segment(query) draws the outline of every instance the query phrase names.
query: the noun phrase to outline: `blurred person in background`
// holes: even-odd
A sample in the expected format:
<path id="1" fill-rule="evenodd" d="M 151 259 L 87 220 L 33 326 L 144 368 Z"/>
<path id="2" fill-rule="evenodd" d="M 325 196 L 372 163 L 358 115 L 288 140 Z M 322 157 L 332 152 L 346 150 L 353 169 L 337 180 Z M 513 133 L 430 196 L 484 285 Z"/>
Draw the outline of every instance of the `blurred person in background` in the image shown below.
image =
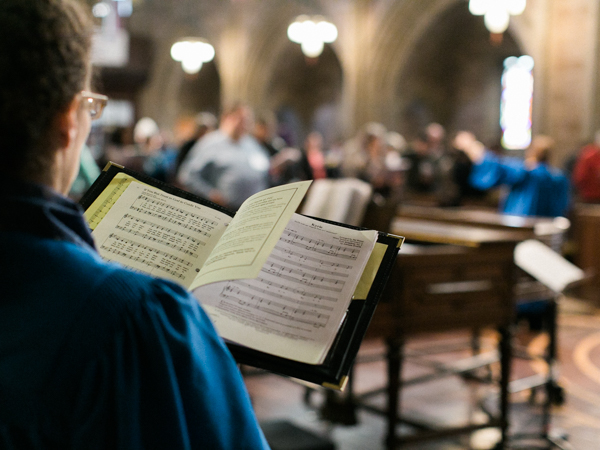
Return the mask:
<path id="1" fill-rule="evenodd" d="M 425 132 L 421 131 L 417 135 L 410 143 L 402 156 L 406 167 L 406 182 L 405 189 L 408 196 L 430 194 L 434 191 L 435 173 L 435 163 L 433 158 L 429 151 L 428 136 Z"/>
<path id="2" fill-rule="evenodd" d="M 402 158 L 402 154 L 405 152 L 408 145 L 404 136 L 397 132 L 391 131 L 386 134 L 386 151 L 384 161 L 387 173 L 387 181 L 386 182 L 389 187 L 389 192 L 388 196 L 393 197 L 400 197 L 405 181 L 406 161 Z"/>
<path id="3" fill-rule="evenodd" d="M 286 143 L 276 135 L 277 127 L 278 129 L 276 116 L 270 112 L 261 112 L 255 119 L 252 135 L 267 151 L 271 158 L 277 154 Z"/>
<path id="4" fill-rule="evenodd" d="M 364 174 L 372 155 L 379 152 L 379 149 L 385 146 L 387 129 L 383 124 L 376 122 L 367 122 L 359 131 L 355 136 L 347 140 L 343 146 L 344 154 L 340 169 L 342 177 L 357 178 Z"/>
<path id="5" fill-rule="evenodd" d="M 197 142 L 206 134 L 216 129 L 218 121 L 215 115 L 209 112 L 201 112 L 194 118 L 194 130 L 191 137 L 187 140 L 179 147 L 175 168 L 175 172 L 177 172 L 190 151 Z"/>
<path id="6" fill-rule="evenodd" d="M 364 152 L 365 158 L 362 166 L 356 168 L 356 177 L 367 182 L 372 186 L 374 193 L 388 198 L 391 194 L 390 175 L 387 164 L 388 146 L 388 132 L 381 134 L 377 133 L 367 134 L 364 143 Z"/>
<path id="7" fill-rule="evenodd" d="M 344 155 L 343 140 L 338 138 L 331 143 L 325 150 L 325 163 L 327 175 L 327 178 L 341 178 L 341 166 L 343 161 Z"/>
<path id="8" fill-rule="evenodd" d="M 445 129 L 441 124 L 434 122 L 428 124 L 425 130 L 426 137 L 428 148 L 428 153 L 434 158 L 438 158 L 445 154 L 447 149 L 446 137 L 446 133 Z"/>
<path id="9" fill-rule="evenodd" d="M 526 216 L 557 217 L 567 215 L 570 204 L 570 194 L 569 181 L 559 169 L 551 167 L 549 163 L 554 144 L 554 140 L 548 136 L 542 135 L 534 136 L 529 147 L 525 151 L 525 159 L 508 157 L 502 157 L 486 149 L 484 145 L 476 139 L 473 133 L 466 131 L 462 131 L 457 133 L 453 143 L 454 147 L 465 152 L 473 163 L 470 179 L 471 185 L 482 190 L 486 190 L 505 185 L 509 191 L 502 200 L 500 207 L 501 211 L 507 214 Z"/>
<path id="10" fill-rule="evenodd" d="M 446 197 L 450 201 L 445 205 L 440 206 L 460 206 L 466 204 L 475 204 L 483 206 L 494 206 L 498 204 L 498 200 L 488 195 L 489 190 L 476 188 L 471 184 L 470 179 L 473 163 L 468 155 L 463 150 L 458 149 L 451 145 L 448 151 L 453 160 L 452 165 L 452 171 L 451 175 L 455 186 L 452 191 L 454 195 Z M 498 154 L 497 150 L 489 149 L 493 153 Z M 454 138 L 451 142 L 454 143 Z"/>
<path id="11" fill-rule="evenodd" d="M 321 133 L 317 131 L 313 131 L 306 137 L 302 151 L 304 163 L 307 179 L 322 179 L 327 177 L 327 174 L 325 164 L 325 155 L 323 145 L 323 137 Z"/>
<path id="12" fill-rule="evenodd" d="M 574 164 L 572 174 L 572 182 L 579 200 L 590 203 L 600 203 L 600 131 L 597 131 L 593 142 L 586 145 L 579 151 Z"/>
<path id="13" fill-rule="evenodd" d="M 143 117 L 137 121 L 133 129 L 133 144 L 123 145 L 110 145 L 106 148 L 105 155 L 108 160 L 114 162 L 137 172 L 143 173 L 164 182 L 172 182 L 174 175 L 177 153 L 175 149 L 167 145 L 164 137 L 156 122 L 151 117 Z"/>
<path id="14" fill-rule="evenodd" d="M 243 103 L 234 103 L 223 110 L 218 129 L 203 136 L 193 147 L 177 172 L 177 183 L 185 189 L 232 210 L 237 210 L 248 197 L 269 187 L 270 183 L 269 177 L 270 161 L 269 154 L 249 132 L 253 125 L 253 114 L 251 109 Z"/>
<path id="15" fill-rule="evenodd" d="M 304 142 L 304 146 L 300 149 L 292 147 L 286 147 L 279 151 L 271 160 L 271 167 L 270 172 L 272 181 L 274 185 L 280 185 L 298 181 L 327 178 L 327 171 L 325 163 L 325 156 L 323 148 L 323 138 L 320 132 L 312 131 L 306 138 Z"/>
<path id="16" fill-rule="evenodd" d="M 96 179 L 100 175 L 101 171 L 92 154 L 90 149 L 87 145 L 83 145 L 80 157 L 80 167 L 77 176 L 72 185 L 68 195 L 73 201 L 79 201 L 91 186 Z"/>
<path id="17" fill-rule="evenodd" d="M 154 120 L 148 117 L 143 117 L 136 124 L 133 132 L 134 136 L 135 154 L 141 156 L 142 160 L 142 172 L 160 181 L 169 183 L 173 180 L 176 162 L 177 154 L 176 150 L 168 145 L 166 140 L 163 134 Z"/>

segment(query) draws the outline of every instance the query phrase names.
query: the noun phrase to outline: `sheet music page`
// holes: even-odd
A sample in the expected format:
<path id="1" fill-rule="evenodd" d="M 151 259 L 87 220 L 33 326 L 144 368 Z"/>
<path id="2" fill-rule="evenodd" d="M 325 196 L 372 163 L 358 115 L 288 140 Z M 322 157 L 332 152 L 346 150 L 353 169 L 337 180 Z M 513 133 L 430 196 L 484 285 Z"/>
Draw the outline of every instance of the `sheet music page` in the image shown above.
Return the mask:
<path id="1" fill-rule="evenodd" d="M 332 225 L 294 214 L 256 279 L 219 282 L 199 287 L 193 291 L 195 295 L 211 317 L 219 333 L 224 339 L 271 354 L 311 364 L 322 363 L 335 337 L 344 317 L 358 281 L 376 241 L 377 231 L 359 231 Z"/>
<path id="2" fill-rule="evenodd" d="M 118 262 L 134 270 L 158 277 L 170 279 L 183 285 L 188 288 L 213 249 L 232 218 L 227 215 L 213 209 L 164 192 L 158 189 L 132 180 L 99 222 L 92 233 L 100 254 L 104 259 Z"/>
<path id="3" fill-rule="evenodd" d="M 201 285 L 218 281 L 256 277 L 271 251 L 278 241 L 284 229 L 305 195 L 312 181 L 304 181 L 279 186 L 265 190 L 253 195 L 244 202 L 227 228 L 213 252 L 190 287 L 190 291 Z"/>

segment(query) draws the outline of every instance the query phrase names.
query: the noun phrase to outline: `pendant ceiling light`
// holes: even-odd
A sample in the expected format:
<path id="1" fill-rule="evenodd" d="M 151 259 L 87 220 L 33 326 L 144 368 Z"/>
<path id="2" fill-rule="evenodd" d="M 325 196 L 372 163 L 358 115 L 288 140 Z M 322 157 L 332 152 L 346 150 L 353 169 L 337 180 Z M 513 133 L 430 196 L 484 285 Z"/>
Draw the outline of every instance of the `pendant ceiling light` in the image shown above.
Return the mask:
<path id="1" fill-rule="evenodd" d="M 526 6 L 526 0 L 469 0 L 469 11 L 474 15 L 480 15 L 484 16 L 484 23 L 487 29 L 492 33 L 503 33 L 508 27 L 511 15 L 518 15 L 522 14 Z"/>
<path id="2" fill-rule="evenodd" d="M 332 43 L 337 39 L 338 33 L 335 25 L 327 21 L 321 16 L 316 16 L 310 17 L 305 15 L 301 15 L 296 18 L 294 22 L 289 25 L 287 32 L 288 38 L 293 42 L 300 44 L 302 51 L 307 57 L 316 58 L 322 53 L 325 43 Z"/>
<path id="3" fill-rule="evenodd" d="M 172 58 L 176 61 L 180 62 L 184 71 L 189 74 L 194 74 L 199 72 L 203 64 L 212 60 L 215 55 L 214 47 L 205 40 L 201 38 L 191 37 L 183 38 L 172 45 L 170 53 Z"/>

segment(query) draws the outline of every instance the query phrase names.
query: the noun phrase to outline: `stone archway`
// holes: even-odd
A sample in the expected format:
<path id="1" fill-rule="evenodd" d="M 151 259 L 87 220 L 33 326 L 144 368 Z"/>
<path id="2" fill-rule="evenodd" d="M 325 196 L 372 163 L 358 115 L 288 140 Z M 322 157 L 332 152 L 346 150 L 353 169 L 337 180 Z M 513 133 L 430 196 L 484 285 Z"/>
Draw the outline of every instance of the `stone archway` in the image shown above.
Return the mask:
<path id="1" fill-rule="evenodd" d="M 292 135 L 292 144 L 297 146 L 301 145 L 305 136 L 312 131 L 320 131 L 327 145 L 338 137 L 338 112 L 342 89 L 343 78 L 341 65 L 335 52 L 330 46 L 326 46 L 323 52 L 317 59 L 307 59 L 301 52 L 299 46 L 289 43 L 279 56 L 267 86 L 273 109 Z"/>
<path id="2" fill-rule="evenodd" d="M 372 80 L 367 93 L 363 94 L 370 120 L 381 120 L 391 129 L 395 129 L 410 138 L 428 121 L 438 121 L 449 129 L 469 128 L 486 140 L 496 140 L 500 131 L 498 126 L 501 86 L 502 62 L 506 56 L 521 54 L 519 46 L 508 30 L 500 45 L 493 45 L 480 17 L 471 16 L 465 2 L 454 0 L 438 0 L 418 5 L 411 2 L 399 2 L 388 8 L 379 10 L 378 34 L 373 37 L 370 75 Z M 388 98 L 381 98 L 382 93 L 387 93 Z"/>
<path id="3" fill-rule="evenodd" d="M 429 122 L 439 122 L 449 130 L 470 129 L 487 144 L 495 144 L 499 139 L 501 131 L 499 126 L 503 61 L 509 56 L 519 56 L 523 53 L 509 32 L 505 32 L 501 42 L 493 44 L 490 40 L 490 33 L 486 30 L 481 17 L 471 15 L 464 4 L 456 4 L 448 9 L 435 20 L 417 42 L 407 61 L 406 67 L 398 77 L 395 91 L 398 106 L 400 131 L 409 137 Z"/>
<path id="4" fill-rule="evenodd" d="M 238 27 L 243 21 L 243 37 L 239 37 L 244 43 L 244 70 L 239 73 L 239 77 L 230 84 L 231 89 L 224 93 L 226 97 L 230 96 L 230 92 L 235 90 L 235 96 L 245 100 L 258 111 L 273 111 L 283 121 L 291 133 L 292 144 L 297 146 L 301 145 L 305 135 L 312 130 L 319 130 L 323 135 L 327 143 L 339 137 L 339 104 L 343 89 L 342 66 L 336 51 L 336 44 L 326 45 L 322 54 L 316 59 L 306 59 L 297 44 L 290 42 L 287 37 L 287 26 L 299 14 L 322 14 L 326 17 L 332 17 L 318 1 L 309 5 L 290 2 L 264 1 L 253 5 L 252 9 L 245 9 L 243 15 L 237 18 Z"/>

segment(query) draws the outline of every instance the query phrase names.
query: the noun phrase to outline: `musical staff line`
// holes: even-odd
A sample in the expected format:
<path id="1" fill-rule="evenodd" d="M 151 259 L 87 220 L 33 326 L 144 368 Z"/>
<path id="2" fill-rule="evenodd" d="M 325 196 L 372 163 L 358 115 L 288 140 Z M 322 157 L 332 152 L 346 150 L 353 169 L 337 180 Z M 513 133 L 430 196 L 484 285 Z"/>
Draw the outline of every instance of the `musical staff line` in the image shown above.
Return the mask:
<path id="1" fill-rule="evenodd" d="M 160 270 L 173 276 L 177 278 L 184 279 L 187 273 L 187 269 L 183 269 L 183 271 L 168 268 L 156 263 L 150 259 L 145 258 L 140 256 L 135 257 L 130 253 L 113 247 L 107 246 L 103 244 L 100 249 L 107 253 L 111 253 L 131 260 L 139 262 L 145 265 L 154 269 Z M 137 268 L 130 268 L 137 272 L 143 273 L 152 274 L 152 271 L 145 271 L 141 269 Z"/>
<path id="2" fill-rule="evenodd" d="M 148 206 L 146 203 L 160 204 L 164 202 L 153 201 L 152 199 L 145 200 L 146 196 L 140 195 L 136 201 L 130 206 L 130 209 L 137 212 L 157 219 L 168 223 L 172 223 L 182 228 L 187 229 L 195 233 L 201 234 L 209 237 L 211 236 L 210 232 L 218 223 L 196 215 L 195 218 L 186 218 L 187 222 L 184 221 L 177 217 L 174 217 L 166 212 L 158 210 L 152 210 L 152 206 Z M 194 222 L 199 225 L 193 224 L 188 222 Z M 141 200 L 141 205 L 138 200 Z"/>
<path id="3" fill-rule="evenodd" d="M 336 292 L 341 292 L 344 285 L 344 281 L 336 279 L 315 275 L 308 274 L 301 270 L 291 269 L 280 264 L 271 263 L 263 267 L 261 271 L 278 277 L 284 279 L 301 284 L 305 284 L 309 286 L 317 286 L 321 289 Z"/>
<path id="4" fill-rule="evenodd" d="M 305 297 L 311 298 L 313 302 L 309 301 L 303 301 L 290 298 L 274 291 L 260 288 L 241 281 L 237 281 L 236 284 L 240 285 L 247 289 L 251 290 L 262 295 L 283 299 L 287 299 L 289 302 L 304 306 L 309 306 L 316 309 L 321 309 L 327 311 L 332 311 L 333 307 L 316 303 L 314 301 L 323 300 L 333 302 L 337 301 L 335 298 L 322 296 L 315 294 L 307 293 L 304 291 L 290 289 L 284 286 L 280 285 L 282 289 L 286 290 L 287 292 L 291 291 L 299 294 Z"/>
<path id="5" fill-rule="evenodd" d="M 324 266 L 346 270 L 351 270 L 352 266 L 344 264 L 337 262 L 331 262 L 323 260 L 319 258 L 308 256 L 303 253 L 295 252 L 287 248 L 278 245 L 277 244 L 273 250 L 279 251 L 288 255 L 293 258 L 297 258 L 308 262 L 312 262 Z"/>
<path id="6" fill-rule="evenodd" d="M 196 258 L 198 254 L 194 252 L 201 246 L 205 246 L 206 242 L 202 241 L 184 233 L 179 232 L 171 228 L 161 226 L 153 222 L 137 218 L 126 213 L 121 221 L 115 227 L 115 228 L 132 235 L 141 237 L 148 240 L 167 246 Z M 136 224 L 131 225 L 128 221 L 132 221 Z M 122 225 L 123 220 L 126 222 Z M 144 230 L 145 227 L 149 230 Z"/>
<path id="7" fill-rule="evenodd" d="M 218 226 L 218 222 L 209 219 L 204 217 L 199 216 L 183 209 L 167 203 L 165 201 L 156 199 L 145 194 L 141 194 L 139 197 L 140 200 L 146 201 L 152 205 L 156 208 L 163 208 L 172 213 L 169 215 L 175 214 L 178 219 L 182 221 L 187 220 L 191 220 L 199 222 L 205 224 L 214 228 L 214 227 Z"/>
<path id="8" fill-rule="evenodd" d="M 348 273 L 343 273 L 332 271 L 325 270 L 308 265 L 292 260 L 272 254 L 270 257 L 271 259 L 283 262 L 284 264 L 291 265 L 310 271 L 317 273 L 335 276 L 343 278 L 348 278 Z M 278 251 L 277 247 L 274 248 Z"/>
<path id="9" fill-rule="evenodd" d="M 336 258 L 340 258 L 354 260 L 358 257 L 359 252 L 356 248 L 330 244 L 326 244 L 321 241 L 313 241 L 312 239 L 308 239 L 306 243 L 304 243 L 304 237 L 296 233 L 292 233 L 286 230 L 280 239 L 280 240 L 296 247 L 309 251 L 321 254 L 335 256 Z"/>
<path id="10" fill-rule="evenodd" d="M 235 302 L 243 306 L 247 306 L 287 320 L 305 324 L 316 328 L 325 327 L 330 317 L 330 315 L 306 310 L 298 308 L 291 308 L 287 305 L 273 301 L 265 300 L 261 298 L 256 298 L 234 287 L 228 286 L 220 293 L 220 298 Z M 315 318 L 314 319 L 306 318 L 306 316 Z"/>
<path id="11" fill-rule="evenodd" d="M 105 241 L 100 245 L 100 250 L 105 253 L 111 253 L 122 257 L 129 260 L 133 263 L 135 262 L 149 266 L 152 270 L 160 270 L 180 279 L 185 279 L 189 269 L 193 267 L 193 263 L 172 254 L 147 245 L 141 244 L 126 238 L 111 233 Z"/>

